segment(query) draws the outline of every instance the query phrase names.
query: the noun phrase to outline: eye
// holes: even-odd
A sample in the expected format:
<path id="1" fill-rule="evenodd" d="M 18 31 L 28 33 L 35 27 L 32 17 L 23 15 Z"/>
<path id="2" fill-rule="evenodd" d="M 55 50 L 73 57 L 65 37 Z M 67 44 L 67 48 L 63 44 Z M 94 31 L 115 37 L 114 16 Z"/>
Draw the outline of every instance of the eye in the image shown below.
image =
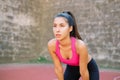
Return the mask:
<path id="1" fill-rule="evenodd" d="M 60 24 L 60 27 L 65 27 L 65 25 L 64 24 Z"/>
<path id="2" fill-rule="evenodd" d="M 53 23 L 53 27 L 56 27 L 58 25 L 54 24 Z"/>

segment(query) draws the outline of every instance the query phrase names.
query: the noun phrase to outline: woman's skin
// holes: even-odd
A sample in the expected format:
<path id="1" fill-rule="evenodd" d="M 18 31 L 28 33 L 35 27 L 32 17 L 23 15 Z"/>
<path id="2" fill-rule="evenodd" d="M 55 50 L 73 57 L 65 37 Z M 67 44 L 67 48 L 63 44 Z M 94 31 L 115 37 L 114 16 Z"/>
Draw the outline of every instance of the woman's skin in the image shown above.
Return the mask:
<path id="1" fill-rule="evenodd" d="M 71 32 L 73 28 L 71 25 L 70 27 L 67 21 L 64 17 L 57 17 L 54 19 L 53 26 L 53 31 L 55 38 L 49 41 L 48 44 L 48 49 L 52 58 L 53 59 L 55 72 L 58 78 L 58 80 L 64 80 L 64 76 L 63 75 L 64 73 L 62 65 L 57 56 L 55 52 L 56 52 L 56 40 L 58 40 L 60 45 L 59 45 L 61 56 L 65 59 L 71 59 L 72 57 L 72 50 L 71 45 L 70 32 Z M 76 50 L 80 58 L 79 57 L 80 61 L 79 59 L 80 73 L 81 74 L 82 80 L 89 80 L 89 73 L 87 67 L 88 62 L 91 60 L 91 56 L 88 53 L 87 48 L 85 44 L 82 40 L 78 39 L 75 40 L 77 40 L 75 44 L 76 48 Z"/>

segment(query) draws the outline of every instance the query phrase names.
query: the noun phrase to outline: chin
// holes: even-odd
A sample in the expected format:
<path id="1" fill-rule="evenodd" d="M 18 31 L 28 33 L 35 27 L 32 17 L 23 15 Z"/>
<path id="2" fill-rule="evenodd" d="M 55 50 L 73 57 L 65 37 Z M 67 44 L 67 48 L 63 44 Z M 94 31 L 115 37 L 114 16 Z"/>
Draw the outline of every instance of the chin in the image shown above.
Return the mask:
<path id="1" fill-rule="evenodd" d="M 62 37 L 55 37 L 57 41 L 58 39 L 59 41 L 62 40 Z"/>
<path id="2" fill-rule="evenodd" d="M 61 39 L 62 38 L 57 38 L 55 39 L 60 41 Z"/>
<path id="3" fill-rule="evenodd" d="M 60 41 L 64 40 L 66 38 L 62 37 L 58 37 L 60 38 L 56 37 L 57 40 Z"/>

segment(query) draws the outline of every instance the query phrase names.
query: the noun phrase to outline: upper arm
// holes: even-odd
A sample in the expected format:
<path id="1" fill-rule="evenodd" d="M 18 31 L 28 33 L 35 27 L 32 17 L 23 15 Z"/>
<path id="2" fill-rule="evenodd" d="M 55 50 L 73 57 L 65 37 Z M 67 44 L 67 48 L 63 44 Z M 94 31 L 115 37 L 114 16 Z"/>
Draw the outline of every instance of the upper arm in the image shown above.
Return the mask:
<path id="1" fill-rule="evenodd" d="M 54 63 L 54 66 L 57 67 L 61 67 L 61 64 L 55 52 L 56 46 L 56 40 L 50 40 L 48 43 L 48 49 Z"/>
<path id="2" fill-rule="evenodd" d="M 88 57 L 88 52 L 87 47 L 83 41 L 79 40 L 78 40 L 77 44 L 78 42 L 77 47 L 77 53 L 79 54 L 80 58 L 79 57 L 80 60 L 79 61 L 80 71 L 83 72 L 87 71 Z"/>

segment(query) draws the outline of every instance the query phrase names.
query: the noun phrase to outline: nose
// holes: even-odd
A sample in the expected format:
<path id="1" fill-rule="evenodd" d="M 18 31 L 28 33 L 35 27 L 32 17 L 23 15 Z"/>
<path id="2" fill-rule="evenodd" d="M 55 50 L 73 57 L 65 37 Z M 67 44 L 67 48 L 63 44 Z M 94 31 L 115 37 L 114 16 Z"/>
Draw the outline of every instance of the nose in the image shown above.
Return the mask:
<path id="1" fill-rule="evenodd" d="M 58 28 L 57 26 L 56 31 L 59 32 L 60 30 L 59 26 Z"/>

